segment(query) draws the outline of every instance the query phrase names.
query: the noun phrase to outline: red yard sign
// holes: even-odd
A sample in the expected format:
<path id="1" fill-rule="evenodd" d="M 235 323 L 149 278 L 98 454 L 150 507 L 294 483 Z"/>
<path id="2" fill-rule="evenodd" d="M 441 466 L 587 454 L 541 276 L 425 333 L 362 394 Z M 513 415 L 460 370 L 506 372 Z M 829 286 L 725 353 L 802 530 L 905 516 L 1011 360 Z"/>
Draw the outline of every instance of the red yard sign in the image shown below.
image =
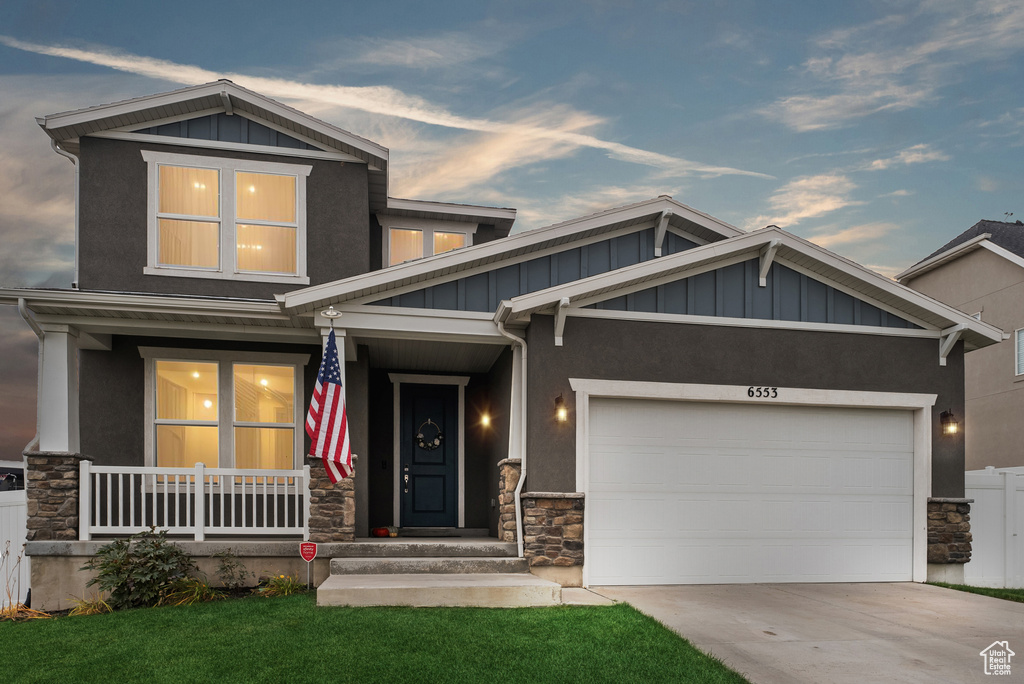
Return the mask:
<path id="1" fill-rule="evenodd" d="M 308 563 L 312 561 L 317 555 L 317 544 L 312 542 L 302 542 L 300 545 L 300 554 L 303 560 L 304 560 Z"/>

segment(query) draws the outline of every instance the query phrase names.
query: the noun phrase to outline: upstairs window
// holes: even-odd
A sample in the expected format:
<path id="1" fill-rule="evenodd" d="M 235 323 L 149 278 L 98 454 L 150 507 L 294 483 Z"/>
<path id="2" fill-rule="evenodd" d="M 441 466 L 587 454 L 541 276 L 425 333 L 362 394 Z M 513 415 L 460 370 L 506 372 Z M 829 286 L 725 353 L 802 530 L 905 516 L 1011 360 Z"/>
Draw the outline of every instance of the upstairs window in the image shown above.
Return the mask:
<path id="1" fill-rule="evenodd" d="M 1019 329 L 1015 331 L 1015 375 L 1019 376 L 1024 375 L 1024 329 Z"/>
<path id="2" fill-rule="evenodd" d="M 144 272 L 149 274 L 307 284 L 305 238 L 305 180 L 311 170 L 311 166 L 161 153 L 146 150 L 143 157 L 149 165 L 149 260 Z"/>
<path id="3" fill-rule="evenodd" d="M 409 261 L 443 253 L 468 246 L 472 242 L 470 237 L 476 230 L 478 224 L 434 221 L 385 216 L 378 216 L 385 234 L 384 266 L 393 266 Z"/>

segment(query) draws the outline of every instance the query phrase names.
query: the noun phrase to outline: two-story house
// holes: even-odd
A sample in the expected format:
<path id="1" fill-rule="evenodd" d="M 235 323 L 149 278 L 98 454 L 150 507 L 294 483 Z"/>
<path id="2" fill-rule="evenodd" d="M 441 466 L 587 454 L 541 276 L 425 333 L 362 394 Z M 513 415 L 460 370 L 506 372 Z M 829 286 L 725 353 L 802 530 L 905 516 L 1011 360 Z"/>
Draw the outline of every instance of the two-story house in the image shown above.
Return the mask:
<path id="1" fill-rule="evenodd" d="M 966 469 L 976 470 L 988 467 L 1024 467 L 1024 316 L 1024 223 L 982 220 L 897 277 L 900 283 L 953 306 L 965 313 L 1008 332 L 1001 343 L 989 346 L 965 357 L 965 428 Z"/>
<path id="2" fill-rule="evenodd" d="M 665 196 L 512 235 L 515 210 L 390 198 L 387 149 L 225 80 L 173 92 L 48 116 L 38 124 L 76 168 L 76 274 L 73 288 L 2 290 L 0 303 L 17 304 L 41 340 L 39 443 L 28 455 L 33 596 L 46 607 L 82 591 L 77 569 L 101 538 L 155 525 L 195 536 L 188 548 L 200 558 L 242 534 L 262 541 L 234 548 L 256 568 L 299 562 L 289 534 L 321 542 L 319 582 L 331 556 L 359 555 L 375 527 L 396 526 L 410 555 L 418 535 L 429 535 L 438 550 L 452 534 L 504 545 L 538 576 L 564 585 L 925 580 L 930 565 L 963 559 L 929 549 L 928 508 L 963 496 L 964 442 L 942 428 L 964 417 L 963 351 L 1000 342 L 1001 331 L 775 227 L 748 233 Z M 339 339 L 355 473 L 332 488 L 317 460 L 307 465 L 303 419 L 331 324 Z"/>

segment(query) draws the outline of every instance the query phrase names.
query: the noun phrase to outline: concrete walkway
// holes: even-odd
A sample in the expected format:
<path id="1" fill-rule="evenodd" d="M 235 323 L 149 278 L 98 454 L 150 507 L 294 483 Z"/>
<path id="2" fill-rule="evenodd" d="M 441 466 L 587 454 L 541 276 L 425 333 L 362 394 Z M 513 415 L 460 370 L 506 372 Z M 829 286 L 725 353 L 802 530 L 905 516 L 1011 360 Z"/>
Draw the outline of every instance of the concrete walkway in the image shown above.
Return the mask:
<path id="1" fill-rule="evenodd" d="M 755 683 L 825 683 L 903 682 L 914 683 L 993 681 L 984 672 L 980 651 L 996 641 L 1007 641 L 1021 660 L 1011 659 L 1012 675 L 998 679 L 1011 682 L 1024 680 L 1024 604 L 914 583 L 852 584 L 699 585 L 644 587 L 590 587 L 597 593 L 618 601 L 625 601 L 673 629 L 703 651 L 714 655 Z"/>

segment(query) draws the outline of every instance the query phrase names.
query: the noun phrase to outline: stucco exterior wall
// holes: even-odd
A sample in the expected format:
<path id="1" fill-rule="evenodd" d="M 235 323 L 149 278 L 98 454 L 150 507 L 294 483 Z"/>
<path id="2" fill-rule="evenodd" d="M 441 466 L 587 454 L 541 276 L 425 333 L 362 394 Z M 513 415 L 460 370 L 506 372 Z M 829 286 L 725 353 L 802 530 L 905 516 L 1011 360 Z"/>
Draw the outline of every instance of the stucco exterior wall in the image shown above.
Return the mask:
<path id="1" fill-rule="evenodd" d="M 1024 269 L 985 249 L 978 249 L 904 284 L 969 314 L 981 313 L 981 320 L 997 327 L 1011 335 L 1006 341 L 965 354 L 965 419 L 963 423 L 966 443 L 966 469 L 973 470 L 990 466 L 1001 467 L 1024 466 L 1024 375 L 1016 376 L 1014 330 L 1024 327 Z"/>
<path id="2" fill-rule="evenodd" d="M 934 496 L 963 497 L 964 444 L 961 438 L 940 435 L 939 414 L 948 408 L 963 416 L 963 346 L 959 342 L 944 367 L 939 365 L 937 340 L 873 335 L 610 320 L 569 317 L 565 326 L 563 347 L 554 347 L 552 316 L 534 316 L 528 329 L 528 389 L 527 488 L 532 491 L 575 492 L 575 396 L 568 381 L 571 377 L 640 381 L 924 393 L 939 395 L 933 411 L 932 492 Z M 569 409 L 570 421 L 561 425 L 554 420 L 554 399 L 561 393 Z"/>
<path id="3" fill-rule="evenodd" d="M 303 285 L 147 275 L 142 272 L 147 263 L 147 166 L 140 151 L 151 150 L 192 155 L 311 165 L 313 169 L 306 181 L 306 238 L 307 272 L 311 286 L 370 271 L 371 267 L 367 166 L 360 164 L 318 160 L 86 137 L 81 140 L 80 194 L 79 281 L 80 289 L 223 296 L 266 299 Z"/>

